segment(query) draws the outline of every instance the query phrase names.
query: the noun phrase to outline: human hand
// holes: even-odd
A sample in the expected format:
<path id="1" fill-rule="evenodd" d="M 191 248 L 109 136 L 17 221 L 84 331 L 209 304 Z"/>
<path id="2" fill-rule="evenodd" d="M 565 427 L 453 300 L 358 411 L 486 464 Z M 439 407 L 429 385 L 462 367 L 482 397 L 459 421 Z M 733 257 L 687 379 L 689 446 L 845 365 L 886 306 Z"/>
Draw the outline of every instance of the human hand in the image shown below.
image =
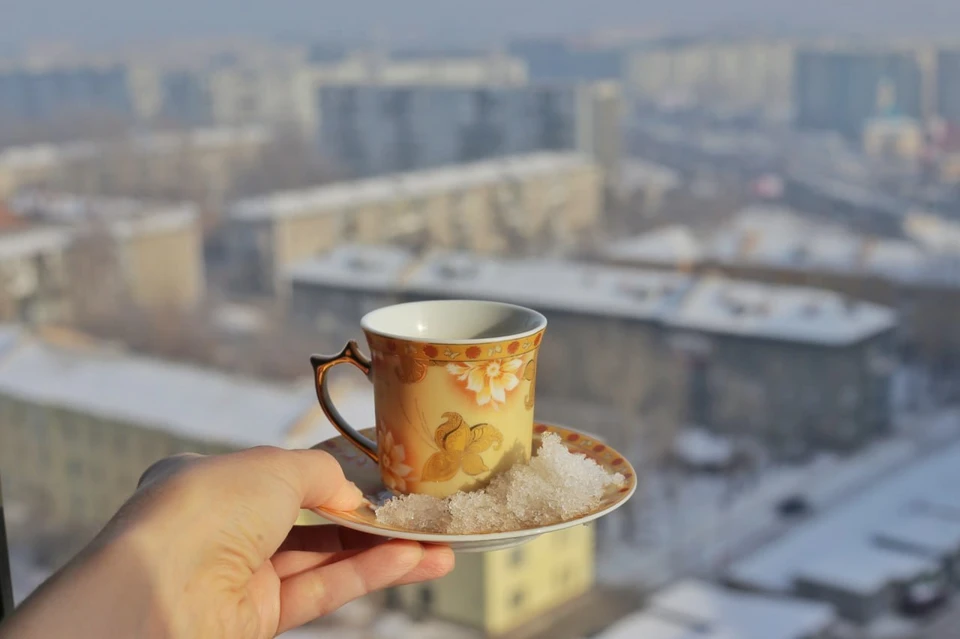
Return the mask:
<path id="1" fill-rule="evenodd" d="M 77 637 L 128 636 L 269 638 L 323 615 L 353 599 L 388 586 L 418 582 L 442 576 L 453 567 L 453 553 L 447 548 L 397 540 L 390 541 L 334 526 L 293 527 L 301 507 L 349 510 L 361 504 L 361 492 L 346 479 L 333 457 L 321 451 L 289 451 L 271 448 L 259 448 L 221 456 L 178 456 L 156 464 L 146 472 L 137 491 L 87 550 L 24 604 L 0 632 L 0 637 L 41 637 L 65 635 Z"/>

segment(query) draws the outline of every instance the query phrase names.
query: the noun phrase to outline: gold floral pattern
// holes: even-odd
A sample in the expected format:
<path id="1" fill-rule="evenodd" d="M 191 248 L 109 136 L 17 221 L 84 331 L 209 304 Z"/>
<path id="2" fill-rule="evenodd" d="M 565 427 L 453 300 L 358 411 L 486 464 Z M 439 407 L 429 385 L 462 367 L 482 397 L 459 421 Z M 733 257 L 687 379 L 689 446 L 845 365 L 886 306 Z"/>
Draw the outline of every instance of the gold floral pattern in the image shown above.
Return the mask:
<path id="1" fill-rule="evenodd" d="M 401 382 L 409 384 L 416 383 L 424 379 L 427 372 L 427 363 L 422 360 L 414 359 L 407 356 L 399 356 L 397 365 L 395 369 L 396 376 Z"/>
<path id="2" fill-rule="evenodd" d="M 426 343 L 392 338 L 368 332 L 366 335 L 371 351 L 385 355 L 402 355 L 418 360 L 430 360 L 443 363 L 472 360 L 486 360 L 501 359 L 506 356 L 521 356 L 536 351 L 543 337 L 545 328 L 537 333 L 520 338 L 512 338 L 496 342 L 480 342 L 473 344 Z"/>
<path id="3" fill-rule="evenodd" d="M 465 382 L 465 388 L 475 393 L 477 405 L 484 406 L 491 403 L 496 408 L 498 404 L 505 404 L 507 397 L 507 393 L 515 389 L 520 384 L 520 379 L 517 374 L 524 363 L 521 357 L 461 363 L 450 363 L 446 365 L 447 372 L 456 377 L 458 381 Z"/>
<path id="4" fill-rule="evenodd" d="M 380 462 L 383 470 L 382 475 L 384 483 L 391 490 L 403 493 L 407 491 L 407 480 L 414 469 L 406 464 L 404 447 L 395 442 L 392 431 L 385 429 L 386 433 L 381 441 Z"/>
<path id="5" fill-rule="evenodd" d="M 525 408 L 529 410 L 533 410 L 535 402 L 536 379 L 537 365 L 537 358 L 535 355 L 527 364 L 522 375 L 523 379 L 530 382 L 529 391 L 525 399 Z"/>
<path id="6" fill-rule="evenodd" d="M 480 455 L 492 446 L 494 450 L 499 450 L 503 441 L 503 436 L 497 428 L 486 423 L 469 426 L 459 413 L 447 412 L 441 416 L 446 420 L 436 430 L 434 436 L 439 451 L 431 456 L 424 465 L 421 477 L 423 482 L 442 482 L 452 479 L 461 470 L 469 475 L 475 476 L 489 470 Z"/>

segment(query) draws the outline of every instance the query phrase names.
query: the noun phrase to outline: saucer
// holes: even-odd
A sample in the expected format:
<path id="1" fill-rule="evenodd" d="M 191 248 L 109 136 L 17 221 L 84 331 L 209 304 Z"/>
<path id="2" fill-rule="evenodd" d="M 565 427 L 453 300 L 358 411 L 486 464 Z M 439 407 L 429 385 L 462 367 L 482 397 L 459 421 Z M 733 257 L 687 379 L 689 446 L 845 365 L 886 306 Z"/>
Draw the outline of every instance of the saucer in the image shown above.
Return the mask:
<path id="1" fill-rule="evenodd" d="M 342 436 L 325 441 L 313 447 L 331 453 L 340 463 L 347 478 L 357 484 L 366 497 L 366 503 L 354 511 L 342 512 L 314 509 L 315 513 L 327 521 L 349 528 L 380 536 L 448 546 L 457 552 L 483 552 L 504 549 L 525 543 L 541 535 L 588 523 L 606 515 L 623 505 L 636 490 L 636 473 L 626 458 L 607 445 L 590 436 L 568 429 L 537 422 L 534 428 L 534 452 L 539 448 L 542 434 L 547 432 L 556 433 L 571 452 L 583 454 L 611 473 L 620 472 L 626 480 L 625 486 L 608 488 L 596 509 L 577 518 L 551 525 L 504 532 L 469 534 L 447 534 L 429 533 L 391 527 L 377 522 L 374 508 L 394 495 L 380 481 L 379 466 Z M 369 438 L 375 438 L 375 428 L 360 431 Z"/>

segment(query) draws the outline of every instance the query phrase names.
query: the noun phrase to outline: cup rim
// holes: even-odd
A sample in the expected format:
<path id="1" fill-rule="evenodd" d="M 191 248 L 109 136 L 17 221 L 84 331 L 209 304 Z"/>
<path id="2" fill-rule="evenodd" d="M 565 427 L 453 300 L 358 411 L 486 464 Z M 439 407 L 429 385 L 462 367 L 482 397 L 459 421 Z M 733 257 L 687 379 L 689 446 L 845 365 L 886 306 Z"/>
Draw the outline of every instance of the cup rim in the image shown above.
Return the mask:
<path id="1" fill-rule="evenodd" d="M 456 345 L 487 344 L 530 337 L 544 330 L 548 324 L 545 316 L 537 311 L 520 305 L 494 301 L 471 299 L 435 299 L 400 303 L 381 307 L 365 314 L 360 321 L 361 330 L 383 337 L 402 341 L 419 342 L 429 342 Z M 534 328 L 521 332 L 474 339 L 438 339 L 434 340 L 428 337 L 390 332 L 372 328 L 370 324 L 373 316 L 384 310 L 407 306 L 412 306 L 437 303 L 446 304 L 471 303 L 519 311 L 528 315 L 536 320 L 537 324 Z"/>

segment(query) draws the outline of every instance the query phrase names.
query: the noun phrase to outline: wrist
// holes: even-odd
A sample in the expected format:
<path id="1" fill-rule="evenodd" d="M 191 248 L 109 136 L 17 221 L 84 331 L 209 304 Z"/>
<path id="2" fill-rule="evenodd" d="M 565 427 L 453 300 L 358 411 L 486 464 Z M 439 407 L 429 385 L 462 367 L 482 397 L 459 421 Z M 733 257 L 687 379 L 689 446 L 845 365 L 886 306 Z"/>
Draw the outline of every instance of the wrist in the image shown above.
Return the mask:
<path id="1" fill-rule="evenodd" d="M 42 586 L 20 606 L 0 634 L 0 639 L 66 636 L 91 639 L 111 636 L 164 637 L 171 636 L 165 620 L 171 618 L 164 614 L 165 602 L 158 584 L 157 570 L 150 565 L 148 545 L 136 535 L 121 534 L 102 542 L 98 540 L 70 562 L 62 571 Z"/>

